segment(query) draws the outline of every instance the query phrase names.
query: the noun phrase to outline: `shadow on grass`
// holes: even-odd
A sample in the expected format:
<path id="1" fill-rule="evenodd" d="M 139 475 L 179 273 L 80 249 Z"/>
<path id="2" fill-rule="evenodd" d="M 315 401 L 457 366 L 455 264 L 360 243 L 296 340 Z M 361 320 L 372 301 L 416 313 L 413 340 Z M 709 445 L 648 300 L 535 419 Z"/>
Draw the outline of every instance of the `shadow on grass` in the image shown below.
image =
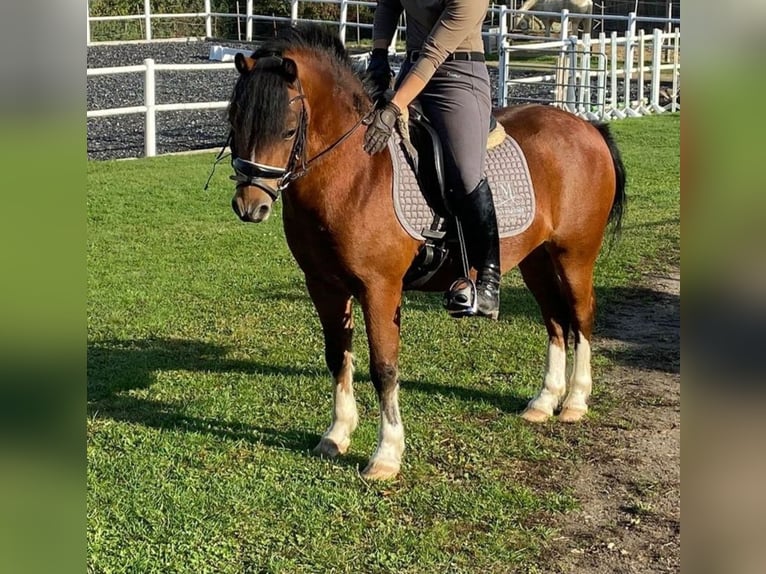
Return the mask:
<path id="1" fill-rule="evenodd" d="M 680 372 L 680 295 L 638 285 L 637 287 L 600 287 L 595 290 L 598 304 L 597 323 L 594 332 L 596 339 L 609 339 L 615 342 L 605 346 L 596 343 L 596 353 L 602 353 L 621 366 L 674 373 Z M 508 322 L 510 317 L 523 317 L 542 324 L 542 316 L 530 291 L 521 287 L 504 287 L 501 291 L 500 321 Z M 430 313 L 444 313 L 441 301 L 441 294 L 407 292 L 404 308 Z M 542 365 L 545 359 L 545 340 L 540 340 L 540 360 Z"/>
<path id="2" fill-rule="evenodd" d="M 241 440 L 274 448 L 309 454 L 320 439 L 319 433 L 297 430 L 288 430 L 184 414 L 182 405 L 136 397 L 124 391 L 147 388 L 156 380 L 156 372 L 164 370 L 180 370 L 217 373 L 234 372 L 265 376 L 326 376 L 318 370 L 269 365 L 251 361 L 227 359 L 227 347 L 193 340 L 152 338 L 141 340 L 112 340 L 88 345 L 88 378 L 87 385 L 88 415 L 160 429 L 200 433 L 235 441 Z M 366 464 L 366 458 L 350 453 L 333 461 L 342 466 L 357 467 Z"/>
<path id="3" fill-rule="evenodd" d="M 645 287 L 626 287 L 597 287 L 596 292 L 598 307 L 595 335 L 597 339 L 609 339 L 619 343 L 596 349 L 621 366 L 675 373 L 680 372 L 680 295 Z M 542 324 L 542 318 L 537 304 L 530 291 L 523 287 L 504 287 L 501 291 L 500 322 L 509 323 L 511 317 L 521 317 Z M 435 315 L 444 313 L 441 292 L 427 292 L 407 291 L 404 297 L 403 312 L 413 311 Z M 294 288 L 285 288 L 277 291 L 275 297 L 292 301 L 308 301 L 308 295 Z M 540 340 L 541 363 L 545 360 L 545 340 Z M 674 223 L 674 218 L 657 224 Z"/>
<path id="4" fill-rule="evenodd" d="M 127 394 L 129 390 L 147 388 L 154 382 L 157 370 L 179 370 L 220 373 L 235 372 L 262 376 L 325 377 L 323 370 L 264 364 L 255 361 L 228 359 L 226 347 L 206 342 L 175 339 L 145 339 L 94 343 L 88 349 L 88 376 L 87 393 L 89 414 L 154 427 L 205 433 L 228 439 L 249 441 L 273 447 L 307 453 L 321 439 L 317 433 L 271 428 L 185 415 L 179 405 L 148 400 Z M 597 342 L 596 353 L 603 353 L 616 363 L 626 367 L 680 373 L 680 297 L 676 294 L 643 287 L 597 289 L 597 297 L 601 304 L 596 332 L 601 341 Z M 420 393 L 437 394 L 462 401 L 484 401 L 504 412 L 517 413 L 523 409 L 529 397 L 428 381 L 402 380 L 403 388 Z M 518 287 L 503 289 L 503 313 L 517 312 L 538 315 L 536 307 L 527 303 L 531 297 L 526 290 Z M 442 313 L 440 298 L 426 294 L 408 294 L 408 303 L 429 312 Z M 338 462 L 344 465 L 360 465 L 364 459 L 351 455 Z M 357 371 L 357 383 L 369 384 L 369 374 Z M 540 340 L 540 365 L 545 361 L 545 342 Z"/>
<path id="5" fill-rule="evenodd" d="M 676 374 L 680 373 L 680 295 L 646 287 L 624 288 L 596 290 L 602 309 L 599 314 L 595 331 L 598 338 L 611 340 L 599 344 L 600 352 L 619 365 L 638 369 L 659 371 Z"/>
<path id="6" fill-rule="evenodd" d="M 680 373 L 680 298 L 679 294 L 644 286 L 628 286 L 624 287 L 596 287 L 597 314 L 594 332 L 596 339 L 596 353 L 601 353 L 620 366 L 673 373 Z M 511 318 L 524 318 L 542 325 L 542 317 L 538 306 L 530 291 L 523 287 L 516 286 L 512 287 L 504 286 L 501 291 L 500 322 L 509 323 Z M 413 311 L 436 315 L 445 313 L 442 304 L 442 293 L 409 291 L 404 295 L 403 312 Z M 546 340 L 539 340 L 541 368 L 545 360 Z M 304 297 L 294 291 L 283 297 L 295 300 Z M 606 345 L 600 343 L 607 339 L 611 340 Z M 483 319 L 465 319 L 470 321 Z"/>
<path id="7" fill-rule="evenodd" d="M 87 393 L 89 415 L 166 429 L 177 429 L 210 434 L 229 439 L 264 443 L 272 446 L 304 451 L 313 447 L 319 439 L 317 434 L 297 431 L 284 431 L 221 420 L 187 416 L 181 413 L 182 407 L 174 404 L 143 399 L 124 393 L 130 390 L 147 388 L 155 381 L 156 372 L 164 370 L 181 370 L 205 372 L 237 372 L 258 375 L 281 375 L 294 376 L 310 374 L 307 370 L 259 364 L 251 361 L 226 359 L 227 350 L 224 346 L 203 342 L 178 339 L 146 339 L 142 340 L 112 340 L 90 345 L 88 349 L 88 370 Z"/>
<path id="8" fill-rule="evenodd" d="M 89 402 L 103 400 L 119 392 L 132 389 L 146 388 L 154 382 L 156 370 L 179 370 L 209 372 L 237 372 L 255 375 L 313 376 L 319 375 L 319 371 L 263 364 L 248 360 L 234 360 L 225 358 L 229 350 L 224 346 L 198 341 L 179 339 L 152 338 L 140 340 L 110 340 L 89 345 L 87 361 L 88 369 L 87 397 Z"/>
<path id="9" fill-rule="evenodd" d="M 180 339 L 151 338 L 139 340 L 113 340 L 90 344 L 88 351 L 88 378 L 87 385 L 88 415 L 98 419 L 109 419 L 164 430 L 199 433 L 234 441 L 245 441 L 277 449 L 283 449 L 309 455 L 321 438 L 319 433 L 294 429 L 282 429 L 213 418 L 187 415 L 181 404 L 148 399 L 131 394 L 126 391 L 148 388 L 154 383 L 158 371 L 177 370 L 219 373 L 235 372 L 264 376 L 327 376 L 318 370 L 269 365 L 247 360 L 235 360 L 226 358 L 228 350 L 225 346 L 205 342 Z M 407 380 L 400 383 L 409 392 L 438 394 L 451 399 L 469 402 L 484 401 L 507 413 L 521 412 L 529 397 L 415 380 Z M 340 466 L 362 468 L 368 460 L 353 451 L 333 461 Z M 360 368 L 355 377 L 357 384 L 370 384 L 369 372 Z"/>
<path id="10" fill-rule="evenodd" d="M 403 390 L 432 395 L 439 395 L 460 401 L 474 403 L 480 401 L 491 405 L 503 412 L 511 414 L 519 414 L 523 411 L 531 397 L 514 393 L 499 393 L 479 389 L 462 387 L 443 383 L 435 383 L 405 379 L 400 382 Z"/>
<path id="11" fill-rule="evenodd" d="M 250 442 L 279 450 L 288 450 L 314 457 L 312 450 L 318 443 L 321 437 L 318 433 L 299 430 L 287 430 L 204 417 L 189 416 L 179 412 L 180 407 L 175 404 L 126 396 L 118 396 L 89 405 L 89 414 L 98 418 L 109 418 L 117 421 L 138 424 L 142 426 L 179 432 L 190 432 L 209 435 L 225 440 Z M 334 464 L 346 467 L 359 467 L 366 464 L 366 459 L 357 454 L 350 453 L 333 460 Z"/>

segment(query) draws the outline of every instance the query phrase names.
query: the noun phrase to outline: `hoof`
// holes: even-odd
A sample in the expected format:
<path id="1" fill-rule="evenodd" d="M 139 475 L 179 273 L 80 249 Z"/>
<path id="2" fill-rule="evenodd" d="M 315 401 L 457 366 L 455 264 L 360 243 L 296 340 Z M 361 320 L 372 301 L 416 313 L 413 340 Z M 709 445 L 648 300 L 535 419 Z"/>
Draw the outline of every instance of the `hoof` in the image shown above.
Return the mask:
<path id="1" fill-rule="evenodd" d="M 566 423 L 572 423 L 580 421 L 583 418 L 587 411 L 587 409 L 583 410 L 583 409 L 568 408 L 564 407 L 559 415 L 559 421 Z"/>
<path id="2" fill-rule="evenodd" d="M 536 423 L 542 423 L 546 421 L 550 418 L 550 415 L 540 410 L 531 407 L 527 407 L 523 413 L 521 414 L 521 418 L 529 422 Z"/>
<path id="3" fill-rule="evenodd" d="M 336 443 L 332 438 L 323 437 L 313 451 L 316 455 L 329 458 L 335 458 L 346 453 L 350 444 L 350 439 L 346 439 L 340 443 Z"/>
<path id="4" fill-rule="evenodd" d="M 369 480 L 392 480 L 399 474 L 400 466 L 394 463 L 380 462 L 370 462 L 361 474 L 364 479 Z"/>

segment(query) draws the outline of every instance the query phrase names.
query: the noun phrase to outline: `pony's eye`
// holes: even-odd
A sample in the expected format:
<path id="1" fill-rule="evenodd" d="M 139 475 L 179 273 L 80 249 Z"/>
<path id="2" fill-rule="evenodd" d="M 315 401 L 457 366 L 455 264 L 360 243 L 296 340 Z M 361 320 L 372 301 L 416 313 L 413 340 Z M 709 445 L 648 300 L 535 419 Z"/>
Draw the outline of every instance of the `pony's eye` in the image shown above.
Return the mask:
<path id="1" fill-rule="evenodd" d="M 285 131 L 283 135 L 284 139 L 292 139 L 295 135 L 297 130 L 295 129 L 290 129 L 286 131 Z"/>

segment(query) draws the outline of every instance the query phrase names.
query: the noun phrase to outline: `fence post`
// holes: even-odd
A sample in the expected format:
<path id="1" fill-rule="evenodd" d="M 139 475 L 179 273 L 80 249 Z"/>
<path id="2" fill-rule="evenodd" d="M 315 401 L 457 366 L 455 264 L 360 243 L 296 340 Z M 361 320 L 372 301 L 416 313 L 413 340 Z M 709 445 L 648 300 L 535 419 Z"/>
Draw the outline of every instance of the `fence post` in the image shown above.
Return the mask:
<path id="1" fill-rule="evenodd" d="M 577 81 L 576 70 L 577 48 L 577 36 L 566 39 L 570 43 L 567 47 L 567 76 L 564 93 L 565 97 L 564 108 L 572 113 L 577 114 Z"/>
<path id="2" fill-rule="evenodd" d="M 144 0 L 144 10 L 145 28 L 145 32 L 146 40 L 149 41 L 152 39 L 151 20 L 151 4 L 150 0 Z"/>
<path id="3" fill-rule="evenodd" d="M 298 20 L 298 0 L 290 0 L 291 6 L 291 23 L 292 25 L 296 25 Z"/>
<path id="4" fill-rule="evenodd" d="M 597 80 L 597 102 L 600 112 L 600 119 L 603 120 L 607 118 L 606 109 L 606 87 L 608 64 L 606 54 L 606 37 L 603 31 L 599 33 L 598 42 L 599 46 L 600 62 L 603 62 L 603 69 L 599 69 Z"/>
<path id="5" fill-rule="evenodd" d="M 611 44 L 610 51 L 611 61 L 610 65 L 611 87 L 611 108 L 610 115 L 615 118 L 620 119 L 624 119 L 625 115 L 622 111 L 618 109 L 618 97 L 617 74 L 617 61 L 618 41 L 617 32 L 612 30 L 611 37 Z"/>
<path id="6" fill-rule="evenodd" d="M 340 0 L 340 11 L 339 32 L 339 36 L 342 43 L 345 47 L 346 41 L 347 20 L 348 10 L 348 0 Z"/>
<path id="7" fill-rule="evenodd" d="M 399 38 L 400 32 L 400 25 L 403 25 L 406 29 L 406 12 L 403 11 L 398 19 L 396 28 L 394 29 L 394 33 L 391 41 L 388 48 L 388 54 L 397 54 L 397 43 Z"/>
<path id="8" fill-rule="evenodd" d="M 155 97 L 155 63 L 153 59 L 149 58 L 144 60 L 145 70 L 144 95 L 144 103 L 146 107 L 145 124 L 145 157 L 152 157 L 156 155 L 156 120 Z"/>
<path id="9" fill-rule="evenodd" d="M 670 40 L 670 36 L 672 32 L 672 25 L 671 20 L 673 16 L 673 2 L 668 2 L 668 11 L 667 18 L 668 20 L 665 32 L 666 34 L 663 39 L 663 60 L 667 60 L 668 55 L 665 49 L 665 42 Z"/>
<path id="10" fill-rule="evenodd" d="M 569 9 L 562 9 L 561 14 L 561 20 L 560 37 L 561 41 L 567 41 L 569 37 L 568 31 L 569 23 Z"/>
<path id="11" fill-rule="evenodd" d="M 662 39 L 662 31 L 656 27 L 653 31 L 652 48 L 652 77 L 650 109 L 657 113 L 661 113 L 665 111 L 663 107 L 659 104 L 661 65 Z"/>
<path id="12" fill-rule="evenodd" d="M 583 33 L 582 42 L 581 69 L 580 96 L 579 94 L 580 110 L 583 115 L 589 119 L 598 119 L 592 116 L 591 103 L 591 49 L 592 51 L 591 37 L 589 33 Z"/>
<path id="13" fill-rule="evenodd" d="M 678 84 L 679 72 L 679 61 L 680 39 L 680 32 L 677 28 L 672 35 L 674 43 L 673 58 L 672 94 L 671 108 L 671 112 L 676 112 L 678 108 L 678 100 L 679 88 Z"/>
<path id="14" fill-rule="evenodd" d="M 253 29 L 253 0 L 247 0 L 246 5 L 246 41 L 252 41 Z"/>
<path id="15" fill-rule="evenodd" d="M 630 12 L 628 15 L 628 26 L 626 32 L 628 34 L 632 37 L 636 35 L 636 22 L 637 16 L 636 12 Z"/>
<path id="16" fill-rule="evenodd" d="M 89 1 L 87 1 L 86 4 L 86 45 L 89 45 L 91 42 L 91 33 L 90 22 L 89 5 Z"/>
<path id="17" fill-rule="evenodd" d="M 638 106 L 637 111 L 642 115 L 647 115 L 651 113 L 646 104 L 645 88 L 646 76 L 646 67 L 645 60 L 646 44 L 647 44 L 645 31 L 642 28 L 638 33 L 638 59 L 639 63 L 638 86 Z"/>
<path id="18" fill-rule="evenodd" d="M 632 116 L 641 115 L 636 113 L 632 107 L 631 95 L 632 77 L 633 65 L 635 57 L 636 16 L 635 11 L 628 14 L 628 26 L 625 36 L 625 50 L 624 73 L 624 90 L 627 115 Z"/>
<path id="19" fill-rule="evenodd" d="M 497 96 L 498 100 L 498 107 L 504 107 L 508 105 L 508 79 L 509 51 L 507 43 L 508 25 L 507 18 L 510 12 L 507 6 L 501 4 L 500 8 L 499 21 L 498 43 L 497 41 L 499 55 L 498 62 L 498 92 Z"/>
<path id="20" fill-rule="evenodd" d="M 206 39 L 212 38 L 212 27 L 211 4 L 211 0 L 204 0 L 205 22 L 205 27 Z"/>

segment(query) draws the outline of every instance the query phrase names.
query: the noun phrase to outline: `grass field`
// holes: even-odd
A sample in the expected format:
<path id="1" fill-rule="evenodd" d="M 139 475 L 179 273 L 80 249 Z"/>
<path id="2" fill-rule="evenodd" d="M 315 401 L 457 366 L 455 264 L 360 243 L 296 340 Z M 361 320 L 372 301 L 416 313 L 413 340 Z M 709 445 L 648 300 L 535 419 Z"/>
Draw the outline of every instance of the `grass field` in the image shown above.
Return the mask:
<path id="1" fill-rule="evenodd" d="M 515 416 L 542 382 L 545 336 L 536 306 L 514 271 L 504 281 L 501 321 L 454 321 L 441 310 L 439 295 L 407 294 L 404 304 L 400 366 L 402 412 L 408 439 L 401 479 L 383 484 L 368 484 L 357 474 L 374 448 L 378 407 L 369 379 L 365 333 L 358 327 L 355 343 L 360 424 L 348 455 L 337 461 L 322 460 L 309 454 L 329 422 L 332 384 L 324 366 L 321 333 L 299 271 L 285 245 L 279 215 L 258 226 L 241 224 L 231 212 L 228 167 L 220 168 L 208 193 L 201 189 L 214 156 L 200 155 L 88 164 L 88 569 L 93 572 L 419 572 L 537 572 L 537 561 L 556 534 L 557 518 L 579 504 L 563 480 L 546 476 L 546 460 L 578 458 L 577 441 L 583 427 L 531 426 Z M 672 115 L 612 123 L 629 174 L 629 205 L 622 238 L 599 262 L 596 274 L 601 313 L 646 271 L 679 263 L 680 116 Z M 610 364 L 595 348 L 593 412 L 583 424 L 593 427 L 613 404 L 601 376 Z"/>

